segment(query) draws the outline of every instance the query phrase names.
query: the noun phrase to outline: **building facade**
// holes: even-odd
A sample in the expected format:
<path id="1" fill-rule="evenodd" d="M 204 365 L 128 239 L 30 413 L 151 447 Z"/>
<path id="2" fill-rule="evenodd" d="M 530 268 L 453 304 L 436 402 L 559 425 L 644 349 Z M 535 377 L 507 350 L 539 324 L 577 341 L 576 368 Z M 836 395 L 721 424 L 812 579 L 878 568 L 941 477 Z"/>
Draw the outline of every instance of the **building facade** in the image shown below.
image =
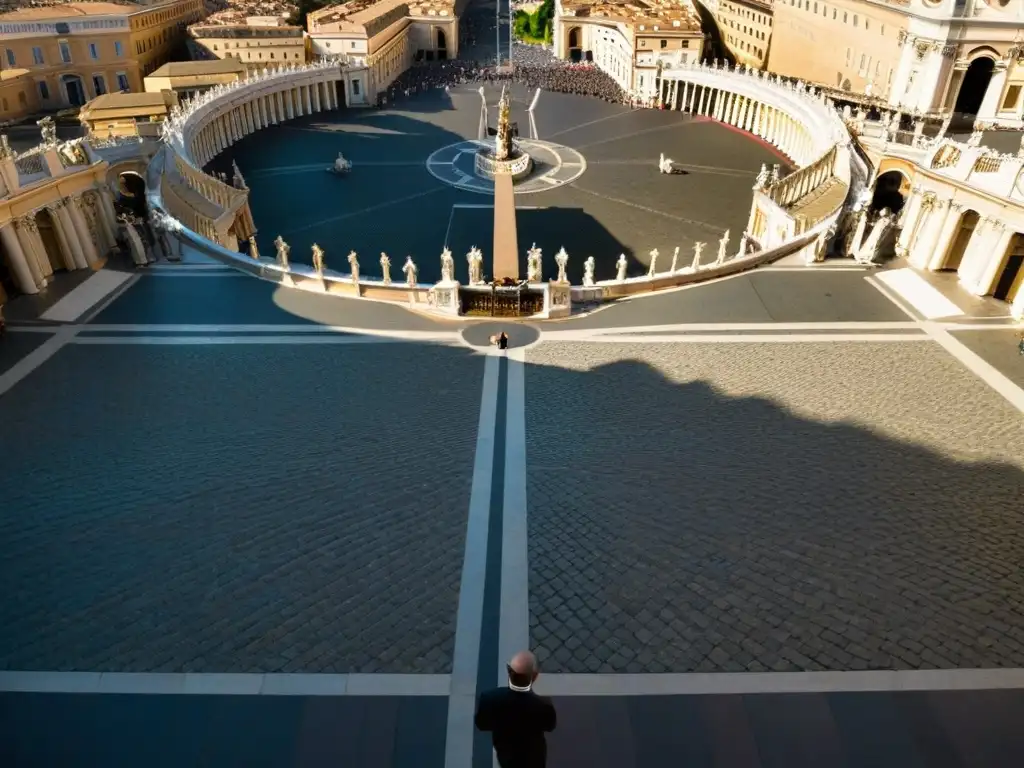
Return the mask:
<path id="1" fill-rule="evenodd" d="M 160 127 L 178 102 L 175 92 L 164 90 L 157 93 L 118 93 L 101 95 L 89 101 L 79 112 L 79 120 L 85 125 L 90 136 L 105 139 L 128 137 L 159 138 Z"/>
<path id="2" fill-rule="evenodd" d="M 262 68 L 282 64 L 297 64 L 306 62 L 306 39 L 302 27 L 283 24 L 280 18 L 251 17 L 243 24 L 200 24 L 191 26 L 188 31 L 196 54 L 194 58 L 218 59 L 233 58 L 252 68 Z"/>
<path id="3" fill-rule="evenodd" d="M 891 108 L 938 118 L 953 116 L 971 122 L 1008 127 L 1024 126 L 1024 33 L 1024 0 L 778 0 L 775 5 L 773 35 L 767 69 L 784 75 L 875 99 Z"/>
<path id="4" fill-rule="evenodd" d="M 315 58 L 338 59 L 359 67 L 366 67 L 372 75 L 367 82 L 351 81 L 350 86 L 355 90 L 347 96 L 351 104 L 370 103 L 414 62 L 452 59 L 458 57 L 459 24 L 454 0 L 378 0 L 354 0 L 347 3 L 328 7 L 308 15 L 308 27 L 311 55 Z"/>
<path id="5" fill-rule="evenodd" d="M 183 42 L 187 24 L 199 20 L 205 12 L 202 0 L 168 0 L 151 4 L 90 2 L 21 9 L 0 16 L 4 76 L 0 88 L 0 121 L 14 121 L 35 113 L 80 106 L 90 99 L 106 93 L 142 90 L 142 78 L 165 61 L 174 48 Z"/>
<path id="6" fill-rule="evenodd" d="M 766 66 L 773 29 L 774 0 L 710 0 L 704 4 L 714 17 L 723 42 L 737 63 L 762 70 Z"/>
<path id="7" fill-rule="evenodd" d="M 554 52 L 558 58 L 592 62 L 606 72 L 626 91 L 645 98 L 654 97 L 661 69 L 690 65 L 700 60 L 703 50 L 704 36 L 696 10 L 688 0 L 671 0 L 656 6 L 640 6 L 620 0 L 556 0 L 553 28 Z"/>

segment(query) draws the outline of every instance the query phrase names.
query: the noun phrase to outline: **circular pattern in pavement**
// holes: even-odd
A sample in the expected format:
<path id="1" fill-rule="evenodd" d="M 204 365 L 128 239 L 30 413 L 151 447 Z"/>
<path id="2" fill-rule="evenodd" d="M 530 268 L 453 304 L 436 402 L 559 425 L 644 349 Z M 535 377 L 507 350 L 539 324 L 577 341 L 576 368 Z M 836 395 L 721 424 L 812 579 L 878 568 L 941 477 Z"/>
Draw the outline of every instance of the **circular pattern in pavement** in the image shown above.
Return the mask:
<path id="1" fill-rule="evenodd" d="M 577 180 L 586 170 L 586 160 L 580 152 L 564 145 L 533 139 L 519 140 L 519 146 L 533 158 L 534 168 L 528 177 L 515 183 L 515 194 L 526 194 L 547 191 Z M 445 146 L 433 152 L 425 162 L 428 172 L 441 182 L 465 191 L 493 195 L 493 181 L 476 176 L 474 169 L 474 156 L 481 147 L 491 147 L 491 142 L 480 140 L 469 140 Z"/>
<path id="2" fill-rule="evenodd" d="M 490 337 L 504 331 L 509 338 L 508 349 L 528 346 L 536 342 L 540 337 L 540 330 L 533 326 L 512 319 L 505 321 L 488 321 L 471 324 L 461 331 L 462 340 L 470 346 L 484 348 L 491 346 Z"/>

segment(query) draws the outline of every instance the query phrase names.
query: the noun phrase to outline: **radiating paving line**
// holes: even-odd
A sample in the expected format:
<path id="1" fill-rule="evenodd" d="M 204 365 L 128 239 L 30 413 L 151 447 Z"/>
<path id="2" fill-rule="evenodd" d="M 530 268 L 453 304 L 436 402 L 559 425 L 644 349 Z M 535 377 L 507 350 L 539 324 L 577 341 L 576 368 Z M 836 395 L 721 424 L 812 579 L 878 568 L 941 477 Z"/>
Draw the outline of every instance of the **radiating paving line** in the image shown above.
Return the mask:
<path id="1" fill-rule="evenodd" d="M 499 633 L 497 679 L 501 680 L 505 673 L 505 664 L 517 652 L 529 648 L 529 615 L 526 464 L 527 450 L 525 415 L 525 349 L 514 349 L 508 353 L 508 376 L 506 422 L 506 436 L 502 531 L 500 626 Z"/>
<path id="2" fill-rule="evenodd" d="M 852 322 L 780 322 L 758 323 L 686 323 L 640 326 L 611 326 L 589 329 L 558 330 L 544 332 L 544 340 L 551 341 L 569 339 L 574 340 L 582 335 L 590 336 L 682 332 L 731 332 L 754 331 L 844 331 L 890 330 L 894 331 L 915 329 L 920 326 L 915 321 L 885 321 L 881 322 L 856 321 Z"/>
<path id="3" fill-rule="evenodd" d="M 647 696 L 670 695 L 725 695 L 799 693 L 978 690 L 1009 689 L 1024 689 L 1024 669 L 1014 668 L 986 669 L 842 671 L 762 673 L 602 674 L 542 674 L 535 685 L 538 693 L 553 696 Z"/>
<path id="4" fill-rule="evenodd" d="M 742 343 L 749 344 L 772 343 L 842 343 L 865 342 L 891 343 L 896 342 L 929 342 L 928 335 L 920 333 L 892 334 L 858 334 L 854 333 L 838 334 L 721 334 L 709 333 L 698 335 L 677 334 L 673 335 L 611 335 L 585 336 L 568 340 L 584 343 L 613 343 L 636 344 L 659 343 L 682 344 L 733 344 Z"/>
<path id="5" fill-rule="evenodd" d="M 79 329 L 73 326 L 63 326 L 41 345 L 26 355 L 0 375 L 0 396 L 4 395 L 19 382 L 25 378 L 53 356 L 64 346 L 73 340 Z"/>
<path id="6" fill-rule="evenodd" d="M 324 334 L 286 335 L 257 335 L 235 336 L 230 335 L 208 336 L 144 336 L 134 335 L 78 336 L 68 343 L 86 345 L 152 345 L 156 346 L 211 345 L 354 345 L 418 343 L 426 340 L 435 343 L 449 343 L 453 345 L 460 343 L 460 336 L 449 333 L 430 336 L 421 336 L 415 339 L 372 335 L 348 336 Z"/>
<path id="7" fill-rule="evenodd" d="M 57 322 L 72 322 L 78 320 L 91 308 L 95 306 L 120 288 L 134 277 L 133 273 L 104 270 L 99 270 L 40 315 L 41 320 Z"/>
<path id="8" fill-rule="evenodd" d="M 1024 415 L 1024 390 L 997 369 L 959 341 L 947 330 L 932 323 L 922 323 L 925 333 L 939 344 L 965 367 L 995 391 L 1020 412 Z"/>
<path id="9" fill-rule="evenodd" d="M 474 720 L 484 608 L 484 590 L 486 575 L 493 471 L 500 368 L 500 359 L 495 348 L 485 360 L 472 479 L 465 539 L 464 558 L 460 582 L 447 722 L 445 768 L 469 768 L 472 763 L 474 735 Z"/>
<path id="10" fill-rule="evenodd" d="M 455 331 L 439 331 L 392 330 L 346 326 L 335 326 L 311 324 L 92 324 L 72 326 L 87 334 L 92 332 L 113 333 L 130 333 L 233 334 L 256 333 L 285 334 L 351 334 L 410 340 L 435 340 L 439 338 L 457 338 L 459 334 Z"/>
<path id="11" fill-rule="evenodd" d="M 0 692 L 35 693 L 188 695 L 399 696 L 448 696 L 451 689 L 451 676 L 444 674 L 304 674 L 192 673 L 0 671 Z"/>

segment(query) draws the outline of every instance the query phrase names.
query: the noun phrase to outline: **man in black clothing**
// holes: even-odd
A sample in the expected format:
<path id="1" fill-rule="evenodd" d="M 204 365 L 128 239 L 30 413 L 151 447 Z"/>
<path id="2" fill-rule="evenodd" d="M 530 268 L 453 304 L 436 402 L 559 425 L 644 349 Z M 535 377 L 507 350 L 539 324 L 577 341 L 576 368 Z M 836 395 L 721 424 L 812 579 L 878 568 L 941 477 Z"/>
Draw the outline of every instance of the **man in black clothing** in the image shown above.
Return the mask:
<path id="1" fill-rule="evenodd" d="M 539 674 L 536 658 L 528 651 L 521 651 L 508 663 L 508 688 L 501 687 L 483 693 L 480 697 L 474 723 L 479 730 L 492 733 L 493 746 L 501 768 L 546 768 L 546 744 L 545 733 L 553 731 L 556 726 L 556 714 L 551 700 L 532 692 L 532 686 Z"/>

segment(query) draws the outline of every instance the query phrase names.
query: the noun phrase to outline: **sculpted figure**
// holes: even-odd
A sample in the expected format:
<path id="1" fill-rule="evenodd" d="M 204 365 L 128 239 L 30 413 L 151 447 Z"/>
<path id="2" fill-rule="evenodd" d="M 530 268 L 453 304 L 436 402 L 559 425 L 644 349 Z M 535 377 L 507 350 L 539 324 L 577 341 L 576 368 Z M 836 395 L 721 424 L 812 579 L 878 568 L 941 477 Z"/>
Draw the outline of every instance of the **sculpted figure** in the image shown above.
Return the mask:
<path id="1" fill-rule="evenodd" d="M 719 242 L 719 248 L 717 256 L 717 263 L 723 263 L 726 257 L 726 251 L 730 238 L 730 233 L 727 229 L 725 233 Z"/>
<path id="2" fill-rule="evenodd" d="M 567 277 L 566 270 L 568 259 L 568 255 L 563 246 L 558 252 L 555 257 L 555 261 L 558 268 L 558 274 L 556 280 L 557 283 L 563 284 L 567 284 L 569 281 Z"/>
<path id="3" fill-rule="evenodd" d="M 583 285 L 589 287 L 595 284 L 594 276 L 595 268 L 595 261 L 593 256 L 589 256 L 584 263 L 584 268 Z"/>
<path id="4" fill-rule="evenodd" d="M 528 251 L 527 266 L 527 281 L 531 283 L 542 281 L 542 251 L 534 243 Z"/>
<path id="5" fill-rule="evenodd" d="M 290 247 L 283 239 L 280 234 L 274 241 L 276 252 L 276 260 L 281 267 L 287 270 L 289 267 L 289 257 Z"/>
<path id="6" fill-rule="evenodd" d="M 680 249 L 679 247 L 675 247 L 671 264 L 670 273 L 675 273 L 677 269 L 677 262 Z"/>
<path id="7" fill-rule="evenodd" d="M 702 242 L 694 242 L 694 258 L 691 267 L 692 271 L 697 271 L 699 269 L 701 261 L 701 255 L 706 243 Z"/>
<path id="8" fill-rule="evenodd" d="M 649 254 L 651 259 L 647 275 L 649 277 L 653 277 L 656 275 L 656 271 L 657 259 L 659 255 L 659 252 L 657 248 L 651 250 Z"/>
<path id="9" fill-rule="evenodd" d="M 351 251 L 348 255 L 347 260 L 350 266 L 351 274 L 353 283 L 359 283 L 359 263 L 357 255 L 355 251 Z"/>
<path id="10" fill-rule="evenodd" d="M 476 246 L 472 246 L 467 255 L 467 260 L 469 268 L 469 281 L 470 285 L 478 285 L 484 282 L 483 278 L 482 267 L 483 258 L 482 253 Z"/>
<path id="11" fill-rule="evenodd" d="M 322 277 L 325 269 L 325 252 L 315 242 L 312 246 L 312 252 L 313 266 L 316 273 L 319 277 Z"/>
<path id="12" fill-rule="evenodd" d="M 391 274 L 390 276 L 391 263 L 390 259 L 385 252 L 381 252 L 380 262 L 382 273 L 383 282 L 386 286 L 391 284 Z"/>
<path id="13" fill-rule="evenodd" d="M 626 279 L 627 260 L 624 254 L 621 254 L 616 264 L 617 271 L 616 274 L 616 280 L 621 282 Z"/>
<path id="14" fill-rule="evenodd" d="M 447 247 L 443 249 L 441 257 L 441 282 L 449 283 L 454 281 L 454 260 L 451 251 Z"/>
<path id="15" fill-rule="evenodd" d="M 406 278 L 407 285 L 410 287 L 414 287 L 417 282 L 417 268 L 411 257 L 412 256 L 407 256 L 406 262 L 403 266 L 402 270 Z"/>

